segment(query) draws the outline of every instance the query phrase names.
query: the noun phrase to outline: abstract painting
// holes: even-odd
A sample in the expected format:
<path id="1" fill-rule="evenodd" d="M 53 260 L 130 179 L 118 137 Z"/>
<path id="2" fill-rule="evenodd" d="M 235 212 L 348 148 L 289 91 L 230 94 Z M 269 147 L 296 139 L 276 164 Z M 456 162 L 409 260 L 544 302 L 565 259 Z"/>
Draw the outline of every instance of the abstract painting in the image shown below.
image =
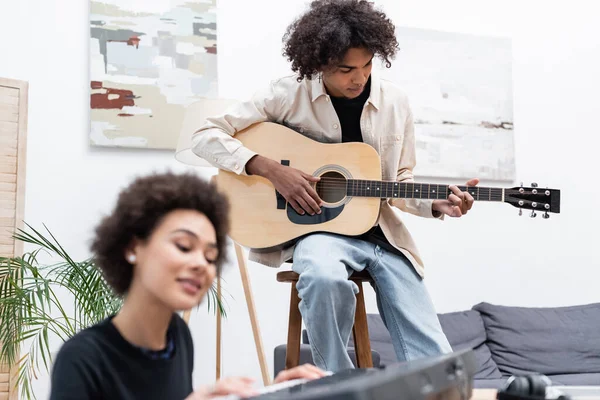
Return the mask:
<path id="1" fill-rule="evenodd" d="M 91 145 L 164 149 L 175 149 L 186 106 L 201 98 L 214 98 L 218 97 L 217 76 L 217 49 L 216 0 L 103 0 L 90 2 L 90 115 L 91 122 L 90 139 Z"/>
<path id="2" fill-rule="evenodd" d="M 488 180 L 511 181 L 515 179 L 515 165 L 513 123 L 512 70 L 512 47 L 510 38 L 479 36 L 403 27 L 396 27 L 400 50 L 390 69 L 383 68 L 382 75 L 400 86 L 407 95 L 414 116 L 417 153 L 417 165 L 414 172 L 417 177 L 466 178 L 477 177 Z"/>

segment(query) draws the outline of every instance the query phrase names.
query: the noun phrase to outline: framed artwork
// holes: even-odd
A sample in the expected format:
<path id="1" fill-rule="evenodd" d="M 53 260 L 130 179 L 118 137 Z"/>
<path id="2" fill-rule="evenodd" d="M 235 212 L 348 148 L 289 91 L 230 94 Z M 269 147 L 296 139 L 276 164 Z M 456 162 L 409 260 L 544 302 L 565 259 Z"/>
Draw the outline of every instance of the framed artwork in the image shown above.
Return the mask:
<path id="1" fill-rule="evenodd" d="M 385 69 L 380 73 L 401 87 L 407 95 L 414 116 L 417 153 L 417 165 L 414 172 L 416 176 L 465 179 L 476 177 L 488 180 L 511 181 L 515 179 L 515 168 L 512 83 L 512 44 L 510 38 L 479 36 L 403 27 L 396 27 L 400 50 L 390 69 Z"/>
<path id="2" fill-rule="evenodd" d="M 95 146 L 109 146 L 162 149 L 175 149 L 186 106 L 201 98 L 214 98 L 218 97 L 217 76 L 217 47 L 216 0 L 91 0 L 90 7 L 90 143 Z"/>

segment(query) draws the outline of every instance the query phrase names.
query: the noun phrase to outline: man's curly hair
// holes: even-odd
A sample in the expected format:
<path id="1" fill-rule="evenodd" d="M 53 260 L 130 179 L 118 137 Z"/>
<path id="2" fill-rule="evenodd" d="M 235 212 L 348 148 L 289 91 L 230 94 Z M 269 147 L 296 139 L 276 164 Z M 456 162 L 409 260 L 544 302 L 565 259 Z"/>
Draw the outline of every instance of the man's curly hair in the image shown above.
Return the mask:
<path id="1" fill-rule="evenodd" d="M 195 210 L 206 215 L 215 228 L 217 240 L 218 256 L 216 263 L 218 272 L 225 259 L 226 247 L 226 238 L 229 228 L 229 204 L 226 197 L 218 191 L 214 185 L 190 173 L 178 174 L 168 172 L 138 178 L 120 193 L 116 206 L 110 215 L 103 218 L 95 230 L 95 235 L 91 246 L 97 267 L 101 270 L 104 277 L 116 294 L 123 295 L 128 291 L 133 275 L 133 267 L 125 258 L 126 249 L 134 238 L 144 241 L 148 239 L 167 214 L 178 209 Z"/>
<path id="2" fill-rule="evenodd" d="M 308 11 L 293 22 L 287 29 L 283 38 L 284 46 L 283 55 L 292 63 L 291 67 L 293 71 L 298 73 L 300 81 L 304 78 L 311 79 L 327 65 L 341 61 L 349 49 L 362 47 L 367 49 L 384 61 L 387 68 L 391 66 L 390 60 L 394 58 L 398 48 L 398 44 L 395 34 L 395 27 L 391 20 L 382 12 L 374 8 L 371 2 L 363 0 L 317 0 L 312 2 Z"/>

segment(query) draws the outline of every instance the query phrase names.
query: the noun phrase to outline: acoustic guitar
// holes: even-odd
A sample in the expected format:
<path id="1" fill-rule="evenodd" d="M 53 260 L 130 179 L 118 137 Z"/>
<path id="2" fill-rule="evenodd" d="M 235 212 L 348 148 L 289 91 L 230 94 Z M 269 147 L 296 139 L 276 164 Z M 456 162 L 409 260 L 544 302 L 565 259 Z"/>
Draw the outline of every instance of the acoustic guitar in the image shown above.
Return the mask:
<path id="1" fill-rule="evenodd" d="M 218 188 L 229 197 L 231 209 L 231 238 L 240 244 L 258 251 L 270 251 L 288 245 L 304 235 L 316 232 L 326 232 L 355 236 L 368 231 L 377 222 L 382 198 L 446 199 L 451 192 L 447 185 L 410 182 L 382 181 L 380 157 L 376 150 L 367 144 L 358 142 L 342 143 L 320 143 L 304 136 L 280 124 L 264 122 L 252 125 L 234 136 L 248 148 L 261 155 L 321 178 L 319 182 L 311 183 L 324 203 L 321 214 L 298 214 L 276 190 L 269 180 L 259 176 L 240 175 L 220 169 L 215 179 Z M 520 209 L 532 210 L 531 217 L 542 211 L 544 218 L 548 218 L 550 213 L 560 213 L 560 191 L 556 189 L 543 189 L 532 183 L 531 187 L 518 187 L 506 188 L 457 186 L 463 191 L 467 190 L 476 201 L 502 202 L 510 204 Z"/>

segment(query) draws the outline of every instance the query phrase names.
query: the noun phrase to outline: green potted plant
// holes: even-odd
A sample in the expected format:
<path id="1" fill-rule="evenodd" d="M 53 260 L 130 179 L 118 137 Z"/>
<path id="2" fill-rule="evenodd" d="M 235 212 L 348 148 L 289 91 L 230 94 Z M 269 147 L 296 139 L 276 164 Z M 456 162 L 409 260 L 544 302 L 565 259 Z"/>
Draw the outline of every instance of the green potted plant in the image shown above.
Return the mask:
<path id="1" fill-rule="evenodd" d="M 45 225 L 47 236 L 27 224 L 25 230 L 20 229 L 12 236 L 17 240 L 33 245 L 35 249 L 26 253 L 22 256 L 10 257 L 0 257 L 0 363 L 17 366 L 16 385 L 19 389 L 22 397 L 29 399 L 36 397 L 32 389 L 33 380 L 37 378 L 40 371 L 49 372 L 52 363 L 51 340 L 56 339 L 64 342 L 82 329 L 102 320 L 118 311 L 122 303 L 122 299 L 114 294 L 94 264 L 93 258 L 80 261 L 73 260 Z M 217 295 L 216 286 L 212 286 L 207 297 L 209 311 L 218 309 L 222 316 L 227 316 L 222 302 Z M 58 262 L 40 266 L 39 257 L 43 250 Z"/>

